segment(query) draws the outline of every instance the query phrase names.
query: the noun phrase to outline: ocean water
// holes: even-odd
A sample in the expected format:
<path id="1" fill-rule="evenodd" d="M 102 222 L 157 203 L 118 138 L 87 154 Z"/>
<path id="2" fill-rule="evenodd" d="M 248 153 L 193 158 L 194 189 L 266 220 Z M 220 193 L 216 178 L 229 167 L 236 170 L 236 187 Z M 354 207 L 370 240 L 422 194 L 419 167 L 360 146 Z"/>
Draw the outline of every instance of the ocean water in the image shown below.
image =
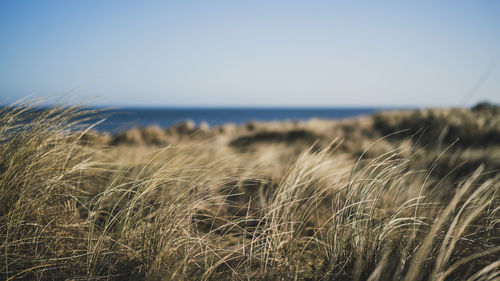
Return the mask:
<path id="1" fill-rule="evenodd" d="M 165 128 L 177 123 L 187 120 L 191 120 L 198 124 L 201 122 L 206 122 L 212 126 L 228 123 L 241 124 L 251 121 L 260 121 L 307 120 L 312 118 L 333 119 L 338 119 L 370 114 L 383 109 L 381 108 L 125 108 L 121 109 L 106 110 L 101 114 L 104 121 L 95 127 L 97 130 L 114 132 L 138 126 L 141 127 L 155 125 Z"/>

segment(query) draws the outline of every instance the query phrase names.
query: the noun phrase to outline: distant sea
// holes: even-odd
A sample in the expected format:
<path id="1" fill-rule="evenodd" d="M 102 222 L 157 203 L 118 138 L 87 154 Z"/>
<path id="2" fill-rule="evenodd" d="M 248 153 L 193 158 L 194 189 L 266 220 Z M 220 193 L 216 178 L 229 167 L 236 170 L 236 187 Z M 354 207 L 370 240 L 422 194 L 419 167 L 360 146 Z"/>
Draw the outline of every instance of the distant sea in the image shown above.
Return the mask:
<path id="1" fill-rule="evenodd" d="M 191 120 L 198 124 L 205 122 L 212 126 L 228 123 L 241 124 L 251 121 L 272 121 L 295 120 L 295 121 L 306 120 L 313 118 L 332 119 L 339 119 L 371 114 L 377 111 L 383 110 L 383 108 L 126 108 L 122 109 L 105 110 L 102 115 L 107 119 L 95 127 L 97 130 L 114 132 L 139 126 L 140 127 L 155 125 L 166 128 L 176 123 Z"/>

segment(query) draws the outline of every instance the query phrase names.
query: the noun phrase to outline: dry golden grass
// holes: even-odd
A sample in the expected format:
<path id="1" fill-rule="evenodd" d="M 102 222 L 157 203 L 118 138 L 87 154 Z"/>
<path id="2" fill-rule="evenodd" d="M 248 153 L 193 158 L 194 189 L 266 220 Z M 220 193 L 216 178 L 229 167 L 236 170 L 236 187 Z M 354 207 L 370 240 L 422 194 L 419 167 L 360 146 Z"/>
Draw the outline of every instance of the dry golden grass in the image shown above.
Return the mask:
<path id="1" fill-rule="evenodd" d="M 159 128 L 138 128 L 113 136 L 94 132 L 78 124 L 91 113 L 79 108 L 55 107 L 39 111 L 24 104 L 0 109 L 0 278 L 7 280 L 251 280 L 498 280 L 500 276 L 500 237 L 499 114 L 495 111 L 450 109 L 391 113 L 340 121 L 311 120 L 307 122 L 253 123 L 242 126 L 227 125 L 199 130 L 191 124 L 183 124 L 166 130 Z"/>

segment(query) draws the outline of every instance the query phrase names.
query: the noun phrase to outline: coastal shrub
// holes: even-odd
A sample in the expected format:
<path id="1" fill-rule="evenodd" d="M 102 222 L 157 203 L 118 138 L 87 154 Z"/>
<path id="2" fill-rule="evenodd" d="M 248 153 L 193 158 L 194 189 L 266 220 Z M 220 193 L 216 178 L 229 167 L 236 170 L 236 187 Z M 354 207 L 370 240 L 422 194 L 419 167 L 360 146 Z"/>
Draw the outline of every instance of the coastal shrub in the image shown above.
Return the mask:
<path id="1" fill-rule="evenodd" d="M 108 146 L 92 142 L 90 127 L 80 125 L 89 113 L 78 107 L 53 107 L 40 111 L 29 105 L 16 105 L 0 111 L 0 278 L 6 280 L 245 280 L 497 280 L 500 273 L 498 255 L 500 251 L 500 176 L 490 169 L 497 149 L 494 142 L 488 141 L 488 151 L 477 150 L 471 140 L 469 150 L 421 147 L 403 137 L 382 137 L 353 128 L 343 136 L 355 135 L 363 140 L 342 139 L 320 134 L 321 128 L 307 130 L 297 124 L 288 131 L 259 132 L 265 125 L 256 126 L 246 138 L 226 137 L 204 140 L 186 138 L 176 143 L 167 142 L 168 132 L 158 128 L 136 130 L 120 136 L 127 145 Z M 432 127 L 449 126 L 451 136 L 457 135 L 466 140 L 476 133 L 481 143 L 487 134 L 495 134 L 496 127 L 490 124 L 470 131 L 464 129 L 482 122 L 475 114 L 452 110 L 443 112 L 393 113 L 376 115 L 373 123 L 381 133 L 427 124 Z M 436 136 L 443 144 L 452 139 L 431 130 L 422 134 L 424 143 Z M 242 152 L 232 146 L 251 144 L 255 150 Z M 371 122 L 365 122 L 362 130 L 368 130 Z M 449 175 L 454 170 L 460 171 L 453 179 Z M 351 142 L 352 148 L 347 149 L 343 142 Z M 320 137 L 321 147 L 313 144 Z M 471 162 L 466 166 L 460 164 L 462 160 Z"/>

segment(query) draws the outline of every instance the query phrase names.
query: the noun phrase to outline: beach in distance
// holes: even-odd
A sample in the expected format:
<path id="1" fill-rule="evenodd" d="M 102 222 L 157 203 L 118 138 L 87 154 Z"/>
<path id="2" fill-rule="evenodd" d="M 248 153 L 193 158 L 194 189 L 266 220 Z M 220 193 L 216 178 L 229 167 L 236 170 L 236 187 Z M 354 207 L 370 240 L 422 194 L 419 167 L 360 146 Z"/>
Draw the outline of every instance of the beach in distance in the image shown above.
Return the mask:
<path id="1" fill-rule="evenodd" d="M 109 109 L 101 108 L 106 118 L 106 120 L 94 128 L 101 131 L 115 132 L 136 127 L 158 126 L 164 128 L 169 127 L 175 124 L 189 120 L 193 121 L 196 124 L 205 123 L 211 126 L 230 123 L 237 124 L 242 124 L 249 121 L 265 122 L 268 121 L 304 121 L 312 118 L 331 119 L 336 119 L 354 117 L 362 115 L 366 115 L 377 111 L 388 110 L 391 108 L 363 107 L 347 107 L 329 108 L 313 107 L 309 108 L 299 107 L 232 107 L 155 107 L 141 107 L 139 108 L 128 107 L 119 109 Z"/>
<path id="2" fill-rule="evenodd" d="M 497 273 L 500 236 L 500 108 L 487 102 L 469 108 L 440 108 L 387 110 L 367 109 L 287 109 L 203 110 L 185 109 L 172 112 L 162 109 L 126 112 L 125 117 L 113 117 L 114 112 L 66 106 L 38 108 L 25 103 L 0 109 L 0 245 L 5 265 L 0 267 L 0 276 L 5 279 L 50 280 L 60 278 L 102 280 L 461 280 L 466 276 L 472 280 L 486 280 Z"/>

